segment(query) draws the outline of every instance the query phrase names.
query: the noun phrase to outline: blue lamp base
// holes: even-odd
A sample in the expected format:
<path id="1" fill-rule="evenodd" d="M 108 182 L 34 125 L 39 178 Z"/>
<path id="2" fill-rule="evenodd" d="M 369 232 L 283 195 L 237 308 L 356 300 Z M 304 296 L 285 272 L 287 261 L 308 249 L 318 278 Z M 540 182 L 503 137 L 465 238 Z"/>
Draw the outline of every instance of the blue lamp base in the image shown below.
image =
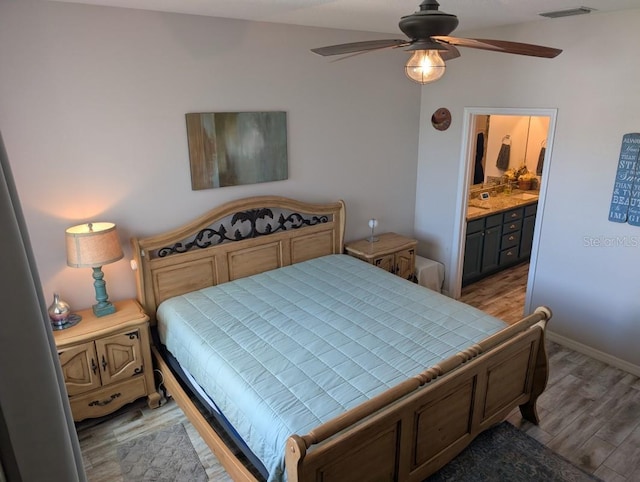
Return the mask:
<path id="1" fill-rule="evenodd" d="M 93 312 L 95 316 L 99 317 L 115 313 L 115 306 L 109 302 L 104 303 L 98 303 L 92 306 Z"/>
<path id="2" fill-rule="evenodd" d="M 114 305 L 108 301 L 108 295 L 106 289 L 106 283 L 103 279 L 104 275 L 100 267 L 94 267 L 93 270 L 94 286 L 96 293 L 96 297 L 97 303 L 93 307 L 93 312 L 95 316 L 99 317 L 115 313 L 116 310 Z"/>

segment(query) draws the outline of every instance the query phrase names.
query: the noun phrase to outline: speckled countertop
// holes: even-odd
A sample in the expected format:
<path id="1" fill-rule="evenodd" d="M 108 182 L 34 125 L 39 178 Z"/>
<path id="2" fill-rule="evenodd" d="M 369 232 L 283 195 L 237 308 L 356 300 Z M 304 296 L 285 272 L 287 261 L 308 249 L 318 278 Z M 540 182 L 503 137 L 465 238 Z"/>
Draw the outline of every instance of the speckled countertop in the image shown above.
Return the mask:
<path id="1" fill-rule="evenodd" d="M 509 210 L 517 207 L 535 203 L 538 201 L 539 195 L 538 191 L 526 191 L 514 190 L 511 194 L 507 195 L 501 193 L 490 197 L 486 200 L 477 199 L 471 199 L 468 204 L 466 220 L 468 221 Z"/>

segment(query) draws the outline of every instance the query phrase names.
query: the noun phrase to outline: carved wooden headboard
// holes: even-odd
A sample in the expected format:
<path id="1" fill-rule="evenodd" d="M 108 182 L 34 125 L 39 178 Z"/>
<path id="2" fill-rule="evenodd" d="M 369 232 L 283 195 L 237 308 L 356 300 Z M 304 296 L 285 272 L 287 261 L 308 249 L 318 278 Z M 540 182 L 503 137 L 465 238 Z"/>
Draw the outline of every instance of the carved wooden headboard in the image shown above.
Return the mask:
<path id="1" fill-rule="evenodd" d="M 277 196 L 262 196 L 237 200 L 221 205 L 188 224 L 169 232 L 150 237 L 132 239 L 134 259 L 137 266 L 136 273 L 138 299 L 154 324 L 156 308 L 165 299 L 188 292 L 325 255 L 343 252 L 345 218 L 345 204 L 341 201 L 329 204 L 311 204 Z"/>

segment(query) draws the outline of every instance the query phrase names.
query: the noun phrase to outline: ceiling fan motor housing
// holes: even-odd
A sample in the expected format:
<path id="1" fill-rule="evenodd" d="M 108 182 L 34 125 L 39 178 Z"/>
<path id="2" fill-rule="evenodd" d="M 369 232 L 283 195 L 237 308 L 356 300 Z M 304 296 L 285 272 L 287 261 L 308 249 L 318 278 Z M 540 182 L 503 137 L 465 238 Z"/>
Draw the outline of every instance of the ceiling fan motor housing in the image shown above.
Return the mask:
<path id="1" fill-rule="evenodd" d="M 399 23 L 399 28 L 404 34 L 415 42 L 411 47 L 421 48 L 415 44 L 421 44 L 423 48 L 432 44 L 437 45 L 437 43 L 429 39 L 433 36 L 448 36 L 451 32 L 455 30 L 459 22 L 457 16 L 443 12 L 438 10 L 439 5 L 437 1 L 433 0 L 425 0 L 420 6 L 420 11 L 414 13 L 410 15 L 402 17 Z M 415 48 L 410 48 L 410 50 L 415 50 Z"/>

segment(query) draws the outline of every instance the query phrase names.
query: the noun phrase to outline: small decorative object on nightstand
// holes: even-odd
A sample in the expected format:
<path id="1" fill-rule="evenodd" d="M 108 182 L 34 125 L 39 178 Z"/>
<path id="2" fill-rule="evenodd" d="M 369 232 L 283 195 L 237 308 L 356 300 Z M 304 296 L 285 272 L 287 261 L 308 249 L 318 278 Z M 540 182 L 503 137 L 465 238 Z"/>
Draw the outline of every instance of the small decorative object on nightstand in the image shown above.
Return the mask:
<path id="1" fill-rule="evenodd" d="M 393 233 L 385 233 L 378 236 L 378 240 L 375 244 L 366 239 L 345 244 L 345 249 L 348 254 L 409 280 L 415 280 L 415 252 L 417 244 L 417 240 L 409 238 Z"/>
<path id="2" fill-rule="evenodd" d="M 60 330 L 68 328 L 78 323 L 82 319 L 79 315 L 72 313 L 69 305 L 65 301 L 61 300 L 58 293 L 54 293 L 54 299 L 52 303 L 48 308 L 48 314 L 54 330 Z"/>
<path id="3" fill-rule="evenodd" d="M 97 317 L 90 308 L 77 313 L 84 318 L 82 323 L 62 331 L 54 331 L 54 337 L 74 420 L 75 421 L 104 416 L 141 397 L 148 396 L 148 406 L 155 408 L 159 406 L 160 396 L 156 391 L 151 358 L 148 317 L 135 300 L 116 302 L 116 312 L 112 315 Z"/>
<path id="4" fill-rule="evenodd" d="M 371 235 L 368 239 L 369 242 L 377 242 L 378 238 L 374 236 L 374 230 L 378 225 L 378 220 L 374 218 L 373 218 L 369 220 L 368 224 L 371 230 Z"/>

